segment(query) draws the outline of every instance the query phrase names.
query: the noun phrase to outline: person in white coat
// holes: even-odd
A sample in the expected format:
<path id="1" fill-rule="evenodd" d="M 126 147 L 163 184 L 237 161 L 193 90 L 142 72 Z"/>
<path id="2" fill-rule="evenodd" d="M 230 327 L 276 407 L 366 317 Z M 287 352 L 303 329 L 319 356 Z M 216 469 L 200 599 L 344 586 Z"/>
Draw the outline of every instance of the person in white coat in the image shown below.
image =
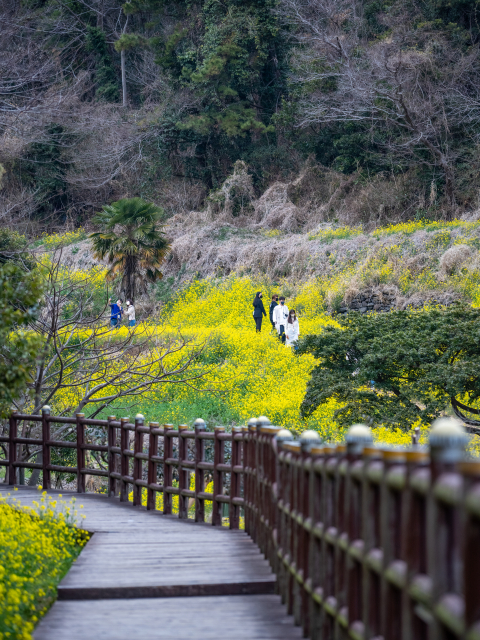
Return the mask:
<path id="1" fill-rule="evenodd" d="M 286 340 L 285 344 L 289 347 L 295 346 L 296 341 L 298 340 L 299 334 L 299 323 L 294 309 L 290 310 L 285 330 Z"/>
<path id="2" fill-rule="evenodd" d="M 135 313 L 135 308 L 133 304 L 128 301 L 126 302 L 127 306 L 126 313 L 128 317 L 128 326 L 131 327 L 135 326 L 136 322 Z"/>
<path id="3" fill-rule="evenodd" d="M 278 305 L 274 308 L 273 313 L 273 320 L 275 324 L 275 327 L 279 335 L 280 340 L 285 344 L 285 329 L 287 321 L 289 314 L 288 308 L 285 303 L 285 297 L 281 295 Z"/>

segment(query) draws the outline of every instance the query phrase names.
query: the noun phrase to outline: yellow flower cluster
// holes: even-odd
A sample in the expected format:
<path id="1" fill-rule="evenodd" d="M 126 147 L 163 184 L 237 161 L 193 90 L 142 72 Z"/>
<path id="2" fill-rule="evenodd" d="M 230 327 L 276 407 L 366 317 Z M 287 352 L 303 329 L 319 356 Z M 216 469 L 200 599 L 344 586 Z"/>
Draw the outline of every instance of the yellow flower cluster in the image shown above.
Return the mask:
<path id="1" fill-rule="evenodd" d="M 402 233 L 406 235 L 410 235 L 420 230 L 432 231 L 442 229 L 449 229 L 459 227 L 466 229 L 478 228 L 480 226 L 480 222 L 476 221 L 472 222 L 468 222 L 456 219 L 451 221 L 445 221 L 441 220 L 437 221 L 433 221 L 426 219 L 421 219 L 419 220 L 413 220 L 402 223 L 381 227 L 372 232 L 372 236 L 376 237 L 395 234 L 396 233 Z"/>
<path id="2" fill-rule="evenodd" d="M 347 225 L 335 228 L 325 228 L 312 233 L 308 235 L 309 240 L 319 240 L 323 242 L 328 243 L 334 240 L 345 239 L 359 235 L 363 233 L 362 227 L 351 227 Z"/>
<path id="3" fill-rule="evenodd" d="M 480 223 L 455 220 L 451 222 L 419 220 L 377 229 L 370 235 L 377 238 L 391 234 L 408 235 L 421 229 L 429 232 L 422 241 L 427 251 L 434 251 L 432 261 L 424 262 L 409 259 L 419 251 L 410 238 L 401 238 L 393 244 L 361 254 L 360 258 L 337 259 L 335 269 L 303 284 L 284 282 L 276 286 L 260 277 L 232 275 L 223 279 L 214 278 L 195 281 L 180 291 L 164 309 L 161 322 L 147 321 L 152 343 L 161 343 L 165 337 L 172 336 L 178 331 L 198 342 L 207 341 L 201 359 L 190 371 L 195 374 L 210 368 L 208 375 L 196 381 L 192 387 L 176 385 L 160 385 L 145 392 L 137 399 L 134 411 L 141 410 L 147 420 L 176 423 L 190 422 L 196 417 L 204 417 L 212 423 L 241 424 L 256 415 L 267 415 L 275 423 L 300 431 L 309 428 L 317 429 L 327 440 L 341 437 L 332 418 L 337 405 L 332 401 L 305 420 L 300 417 L 300 407 L 315 360 L 310 356 L 296 356 L 294 351 L 281 345 L 275 333 L 271 332 L 268 317 L 264 319 L 262 333 L 256 335 L 252 314 L 252 302 L 256 291 L 262 290 L 266 308 L 273 292 L 286 294 L 289 308 L 296 308 L 301 335 L 320 332 L 324 327 L 336 323 L 325 311 L 336 308 L 352 284 L 357 288 L 395 283 L 403 294 L 408 295 L 415 291 L 434 291 L 440 288 L 452 288 L 470 298 L 475 306 L 480 306 L 480 271 L 473 265 L 439 279 L 437 258 L 450 244 L 478 244 Z M 66 411 L 74 405 L 85 389 L 73 387 L 61 391 L 52 401 L 55 412 Z M 354 236 L 363 232 L 359 226 L 320 230 L 316 236 L 325 240 Z M 105 272 L 96 272 L 92 277 L 92 287 L 99 293 L 104 284 Z M 112 339 L 126 338 L 128 327 L 112 330 Z M 389 430 L 388 438 L 410 438 Z M 166 365 L 173 364 L 175 355 L 165 360 Z M 78 278 L 88 277 L 88 272 L 78 272 Z M 123 399 L 121 413 L 128 414 Z M 146 355 L 140 354 L 139 363 L 145 361 Z M 111 362 L 112 372 L 120 364 Z M 109 393 L 109 388 L 101 390 L 104 395 Z"/>
<path id="4" fill-rule="evenodd" d="M 34 627 L 39 618 L 47 611 L 56 596 L 56 587 L 88 539 L 89 534 L 73 525 L 76 518 L 76 511 L 73 504 L 55 500 L 43 493 L 40 500 L 34 503 L 35 509 L 22 506 L 18 500 L 7 497 L 0 496 L 0 640 L 31 640 Z"/>
<path id="5" fill-rule="evenodd" d="M 86 231 L 82 228 L 74 230 L 75 231 L 53 234 L 44 234 L 41 238 L 41 243 L 46 249 L 51 250 L 58 248 L 62 246 L 66 246 L 80 241 L 86 239 L 87 235 Z"/>

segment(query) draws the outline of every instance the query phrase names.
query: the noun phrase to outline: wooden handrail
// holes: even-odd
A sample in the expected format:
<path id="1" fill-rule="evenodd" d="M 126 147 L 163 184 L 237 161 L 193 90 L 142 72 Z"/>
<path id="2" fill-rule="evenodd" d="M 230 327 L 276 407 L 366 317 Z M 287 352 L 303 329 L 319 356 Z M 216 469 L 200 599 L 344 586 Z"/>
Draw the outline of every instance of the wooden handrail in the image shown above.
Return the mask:
<path id="1" fill-rule="evenodd" d="M 88 474 L 107 478 L 109 494 L 125 502 L 133 490 L 133 505 L 142 505 L 142 490 L 147 489 L 147 510 L 156 509 L 156 493 L 163 494 L 163 513 L 172 513 L 172 496 L 179 496 L 178 518 L 187 518 L 191 499 L 195 503 L 195 522 L 205 521 L 205 500 L 213 503 L 212 526 L 223 525 L 223 505 L 228 505 L 228 525 L 238 530 L 243 511 L 246 530 L 266 556 L 278 578 L 278 587 L 288 608 L 309 638 L 331 640 L 341 637 L 392 640 L 480 638 L 480 461 L 464 459 L 462 435 L 440 432 L 431 441 L 431 450 L 416 445 L 404 450 L 376 447 L 352 427 L 345 444 L 324 444 L 308 431 L 296 442 L 289 433 L 272 426 L 264 419 L 252 419 L 247 427 L 234 427 L 231 434 L 219 428 L 209 433 L 203 420 L 196 420 L 194 430 L 145 422 L 140 414 L 132 424 L 128 419 L 86 420 L 81 413 L 67 424 L 74 425 L 75 441 L 55 438 L 54 424 L 66 424 L 45 410 L 41 416 L 12 415 L 9 421 L 10 433 L 0 441 L 8 444 L 8 458 L 0 459 L 0 467 L 7 467 L 9 484 L 16 484 L 18 468 L 43 469 L 43 486 L 48 490 L 51 472 L 77 475 L 77 492 L 84 493 Z M 51 448 L 77 449 L 77 465 L 70 467 L 51 464 Z M 37 443 L 43 451 L 42 464 L 20 460 L 18 446 Z M 18 436 L 18 423 L 25 419 L 39 424 L 37 439 Z M 87 467 L 86 452 L 107 453 L 106 469 Z M 106 427 L 107 445 L 90 442 L 88 426 Z M 213 448 L 213 460 L 206 460 L 206 447 Z M 213 492 L 206 492 L 206 481 L 213 480 Z M 194 488 L 190 489 L 190 474 L 194 474 Z"/>

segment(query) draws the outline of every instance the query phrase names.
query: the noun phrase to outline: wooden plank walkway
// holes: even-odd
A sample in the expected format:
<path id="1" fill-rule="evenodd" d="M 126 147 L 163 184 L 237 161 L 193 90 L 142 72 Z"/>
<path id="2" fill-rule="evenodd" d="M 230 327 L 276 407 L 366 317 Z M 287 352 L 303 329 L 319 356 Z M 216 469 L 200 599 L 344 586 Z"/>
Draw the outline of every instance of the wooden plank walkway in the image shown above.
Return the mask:
<path id="1" fill-rule="evenodd" d="M 39 624 L 34 635 L 35 640 L 77 640 L 94 639 L 117 640 L 184 639 L 213 640 L 280 639 L 285 640 L 301 638 L 302 633 L 282 606 L 278 595 L 274 595 L 275 577 L 257 547 L 245 533 L 181 520 L 174 516 L 165 516 L 107 497 L 89 494 L 79 495 L 62 492 L 66 499 L 73 495 L 77 496 L 77 504 L 83 504 L 84 527 L 94 534 L 59 587 L 58 600 Z M 35 490 L 20 487 L 14 494 L 25 504 L 31 504 L 39 495 Z M 12 488 L 0 484 L 0 493 L 13 493 Z"/>

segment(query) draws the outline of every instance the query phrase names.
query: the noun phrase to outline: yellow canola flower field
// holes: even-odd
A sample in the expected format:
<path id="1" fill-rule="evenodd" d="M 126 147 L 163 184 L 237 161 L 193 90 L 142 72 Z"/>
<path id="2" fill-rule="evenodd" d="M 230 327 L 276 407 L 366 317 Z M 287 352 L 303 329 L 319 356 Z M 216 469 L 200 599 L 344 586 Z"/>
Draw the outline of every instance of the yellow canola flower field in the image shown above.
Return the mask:
<path id="1" fill-rule="evenodd" d="M 18 500 L 0 496 L 0 640 L 31 640 L 34 627 L 39 618 L 46 612 L 56 597 L 56 587 L 89 538 L 87 533 L 73 525 L 76 515 L 74 505 L 58 501 L 46 496 L 45 491 L 34 509 L 22 506 Z"/>
<path id="2" fill-rule="evenodd" d="M 299 410 L 315 360 L 312 356 L 296 356 L 294 350 L 283 345 L 273 331 L 268 316 L 264 318 L 261 334 L 255 332 L 252 303 L 256 291 L 262 290 L 267 315 L 273 289 L 252 278 L 232 276 L 222 281 L 210 280 L 195 281 L 181 292 L 163 315 L 163 331 L 180 331 L 185 335 L 197 336 L 197 340 L 209 340 L 204 359 L 213 366 L 212 372 L 200 384 L 204 391 L 195 391 L 188 387 L 179 388 L 162 421 L 183 422 L 193 418 L 185 409 L 203 403 L 198 401 L 201 394 L 216 400 L 221 415 L 229 416 L 231 423 L 244 423 L 254 416 L 267 415 L 273 423 L 300 431 L 306 428 L 314 428 L 331 437 L 336 429 L 331 420 L 335 405 L 319 410 L 307 420 L 302 420 Z M 309 283 L 292 299 L 287 299 L 288 306 L 297 310 L 301 335 L 321 331 L 324 326 L 336 323 L 321 311 L 321 299 L 313 283 Z M 143 400 L 153 399 L 151 393 L 144 395 Z M 142 401 L 142 410 L 148 413 Z"/>

